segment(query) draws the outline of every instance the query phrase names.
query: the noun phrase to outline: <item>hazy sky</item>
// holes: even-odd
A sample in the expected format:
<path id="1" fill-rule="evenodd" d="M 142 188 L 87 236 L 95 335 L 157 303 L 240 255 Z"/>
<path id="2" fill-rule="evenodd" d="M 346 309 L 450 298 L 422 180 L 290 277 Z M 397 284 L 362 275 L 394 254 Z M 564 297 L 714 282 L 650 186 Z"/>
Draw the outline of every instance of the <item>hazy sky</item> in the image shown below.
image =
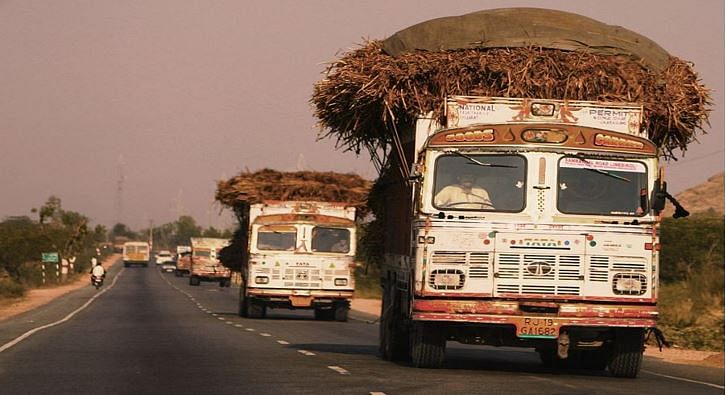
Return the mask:
<path id="1" fill-rule="evenodd" d="M 66 0 L 62 1 L 0 0 L 0 191 L 0 219 L 13 215 L 30 215 L 30 208 L 41 206 L 50 195 L 61 197 L 64 207 L 90 216 L 93 222 L 111 226 L 118 220 L 136 229 L 175 220 L 179 214 L 191 214 L 203 227 L 232 225 L 231 215 L 212 202 L 216 180 L 233 176 L 245 168 L 253 171 L 263 168 L 356 172 L 372 180 L 376 175 L 368 157 L 335 151 L 334 141 L 316 142 L 317 130 L 309 101 L 314 83 L 320 79 L 326 63 L 368 39 L 382 39 L 410 25 L 433 18 L 495 8 L 522 6 L 554 8 L 577 13 L 611 24 L 619 25 L 651 38 L 675 56 L 692 61 L 705 84 L 715 91 L 710 132 L 689 148 L 684 159 L 666 166 L 672 193 L 697 185 L 724 168 L 724 0 L 666 1 L 575 1 L 565 0 L 537 1 L 412 0 L 314 1 Z"/>

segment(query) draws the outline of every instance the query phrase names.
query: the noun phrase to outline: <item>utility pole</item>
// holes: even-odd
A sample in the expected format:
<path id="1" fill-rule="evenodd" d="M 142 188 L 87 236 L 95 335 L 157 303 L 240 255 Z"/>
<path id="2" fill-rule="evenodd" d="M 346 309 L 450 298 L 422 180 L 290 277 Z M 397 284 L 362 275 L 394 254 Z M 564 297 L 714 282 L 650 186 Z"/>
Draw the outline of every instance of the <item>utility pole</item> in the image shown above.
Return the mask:
<path id="1" fill-rule="evenodd" d="M 125 176 L 124 172 L 125 162 L 123 155 L 124 154 L 120 154 L 117 162 L 118 174 L 116 193 L 115 200 L 115 214 L 116 218 L 115 220 L 116 224 L 123 223 L 123 185 L 125 180 Z"/>

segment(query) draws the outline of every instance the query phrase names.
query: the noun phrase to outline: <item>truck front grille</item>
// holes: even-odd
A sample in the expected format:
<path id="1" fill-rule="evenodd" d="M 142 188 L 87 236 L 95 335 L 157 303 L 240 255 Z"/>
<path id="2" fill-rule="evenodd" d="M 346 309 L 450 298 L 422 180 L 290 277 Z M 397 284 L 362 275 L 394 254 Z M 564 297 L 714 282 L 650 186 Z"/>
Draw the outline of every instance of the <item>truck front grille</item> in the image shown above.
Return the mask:
<path id="1" fill-rule="evenodd" d="M 583 272 L 582 258 L 578 255 L 528 254 L 502 253 L 497 255 L 495 259 L 495 270 L 496 284 L 495 289 L 497 293 L 534 294 L 557 295 L 581 295 L 581 283 L 584 279 Z"/>

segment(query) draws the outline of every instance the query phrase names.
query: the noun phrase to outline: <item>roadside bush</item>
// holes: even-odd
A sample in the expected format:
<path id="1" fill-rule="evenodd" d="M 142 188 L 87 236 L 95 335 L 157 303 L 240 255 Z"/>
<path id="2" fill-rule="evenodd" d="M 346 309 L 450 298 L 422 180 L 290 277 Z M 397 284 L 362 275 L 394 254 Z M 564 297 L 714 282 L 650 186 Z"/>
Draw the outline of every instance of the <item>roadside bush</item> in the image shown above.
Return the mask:
<path id="1" fill-rule="evenodd" d="M 0 297 L 5 298 L 14 298 L 21 297 L 25 295 L 26 289 L 23 285 L 14 281 L 10 279 L 4 279 L 0 281 Z"/>
<path id="2" fill-rule="evenodd" d="M 381 295 L 380 276 L 378 266 L 369 264 L 367 274 L 365 266 L 356 267 L 355 272 L 355 298 L 361 298 L 380 299 Z"/>
<path id="3" fill-rule="evenodd" d="M 678 220 L 666 219 L 663 223 L 661 235 L 662 248 L 661 255 L 661 285 L 658 304 L 661 315 L 659 326 L 669 341 L 680 347 L 704 350 L 722 351 L 724 347 L 724 218 L 706 216 Z"/>

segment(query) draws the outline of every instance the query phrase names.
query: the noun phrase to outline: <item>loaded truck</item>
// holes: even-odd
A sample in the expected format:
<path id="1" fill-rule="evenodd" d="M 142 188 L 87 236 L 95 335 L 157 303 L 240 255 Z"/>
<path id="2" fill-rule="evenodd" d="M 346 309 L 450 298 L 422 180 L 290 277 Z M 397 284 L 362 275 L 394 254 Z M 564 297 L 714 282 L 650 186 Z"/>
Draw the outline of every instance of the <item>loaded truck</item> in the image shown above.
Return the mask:
<path id="1" fill-rule="evenodd" d="M 124 242 L 122 249 L 122 257 L 125 268 L 126 267 L 137 264 L 147 267 L 150 259 L 150 247 L 148 242 Z"/>
<path id="2" fill-rule="evenodd" d="M 411 171 L 402 182 L 383 182 L 385 201 L 383 292 L 380 329 L 380 349 L 384 359 L 411 359 L 415 367 L 436 368 L 444 364 L 447 341 L 486 345 L 536 348 L 545 364 L 607 369 L 615 376 L 635 377 L 640 369 L 646 333 L 657 325 L 659 234 L 660 213 L 668 196 L 658 160 L 658 150 L 641 126 L 643 110 L 640 104 L 458 96 L 447 98 L 445 124 L 423 116 L 417 122 L 412 137 L 401 144 Z M 384 177 L 399 179 L 403 176 L 395 171 Z"/>
<path id="3" fill-rule="evenodd" d="M 223 265 L 218 258 L 220 250 L 229 244 L 229 240 L 220 238 L 200 237 L 191 237 L 191 254 L 184 258 L 188 263 L 190 277 L 189 284 L 193 286 L 199 286 L 201 281 L 210 282 L 218 282 L 220 287 L 229 287 L 231 284 L 231 270 Z"/>
<path id="4" fill-rule="evenodd" d="M 266 201 L 248 205 L 240 217 L 242 229 L 246 229 L 247 245 L 246 257 L 242 265 L 242 281 L 239 300 L 239 315 L 258 319 L 265 316 L 267 308 L 312 309 L 317 320 L 346 321 L 354 291 L 354 259 L 356 248 L 355 208 L 343 203 L 311 201 Z"/>
<path id="5" fill-rule="evenodd" d="M 175 270 L 174 272 L 176 277 L 181 277 L 185 274 L 189 274 L 190 271 L 191 261 L 190 255 L 192 250 L 191 246 L 176 246 L 176 253 Z"/>

